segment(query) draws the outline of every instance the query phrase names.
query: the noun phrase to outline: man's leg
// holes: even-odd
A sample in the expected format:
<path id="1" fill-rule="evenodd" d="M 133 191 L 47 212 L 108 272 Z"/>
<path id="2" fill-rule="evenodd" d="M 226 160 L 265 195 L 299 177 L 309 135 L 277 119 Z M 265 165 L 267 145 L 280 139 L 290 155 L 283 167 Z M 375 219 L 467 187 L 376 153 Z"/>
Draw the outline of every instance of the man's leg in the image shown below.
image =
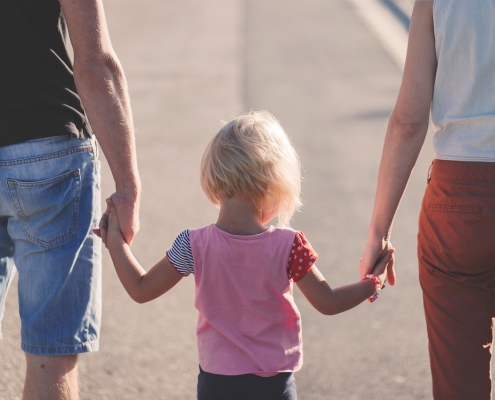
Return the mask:
<path id="1" fill-rule="evenodd" d="M 95 148 L 91 141 L 58 137 L 17 144 L 11 154 L 4 155 L 6 167 L 2 166 L 0 174 L 7 176 L 5 188 L 8 192 L 3 207 L 8 209 L 8 233 L 14 244 L 13 256 L 18 273 L 19 312 L 21 319 L 21 348 L 26 354 L 27 366 L 24 399 L 76 400 L 78 396 L 77 373 L 77 354 L 98 350 L 98 345 L 101 310 L 101 250 L 99 241 L 91 230 L 97 225 L 100 213 L 100 196 Z"/>
<path id="2" fill-rule="evenodd" d="M 13 259 L 14 247 L 7 231 L 7 217 L 0 216 L 0 340 L 2 337 L 1 325 L 5 309 L 5 302 L 8 289 L 14 278 L 16 271 Z M 3 199 L 3 194 L 0 190 L 0 203 Z M 1 216 L 2 211 L 0 206 L 0 214 Z"/>
<path id="3" fill-rule="evenodd" d="M 23 400 L 79 400 L 78 387 L 77 355 L 48 357 L 49 356 L 37 356 L 26 353 L 26 378 L 24 387 Z"/>

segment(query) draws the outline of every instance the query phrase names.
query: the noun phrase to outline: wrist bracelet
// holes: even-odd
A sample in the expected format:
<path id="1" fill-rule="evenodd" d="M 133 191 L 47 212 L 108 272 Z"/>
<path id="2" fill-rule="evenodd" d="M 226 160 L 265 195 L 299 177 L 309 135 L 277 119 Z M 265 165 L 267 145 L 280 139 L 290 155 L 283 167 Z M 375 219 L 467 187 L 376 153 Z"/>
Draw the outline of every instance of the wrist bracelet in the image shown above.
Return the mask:
<path id="1" fill-rule="evenodd" d="M 375 293 L 370 297 L 367 300 L 372 303 L 373 302 L 377 300 L 380 292 L 381 290 L 381 284 L 379 279 L 375 276 L 371 274 L 367 274 L 361 279 L 364 280 L 372 280 L 375 284 Z"/>

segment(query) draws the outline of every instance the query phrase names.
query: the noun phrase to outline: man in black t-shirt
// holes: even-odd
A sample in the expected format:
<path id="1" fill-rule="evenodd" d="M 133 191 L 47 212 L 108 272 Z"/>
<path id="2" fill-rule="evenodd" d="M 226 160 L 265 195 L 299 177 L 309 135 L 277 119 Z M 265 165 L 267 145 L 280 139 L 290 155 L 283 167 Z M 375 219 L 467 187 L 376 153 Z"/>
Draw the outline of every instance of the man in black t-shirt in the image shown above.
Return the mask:
<path id="1" fill-rule="evenodd" d="M 26 355 L 27 368 L 23 399 L 78 399 L 77 354 L 98 350 L 101 309 L 101 242 L 96 236 L 106 237 L 105 214 L 98 229 L 100 214 L 100 188 L 97 138 L 108 161 L 115 181 L 116 191 L 112 196 L 126 241 L 130 244 L 139 228 L 140 181 L 137 166 L 132 118 L 124 73 L 110 42 L 101 0 L 0 0 L 0 189 L 0 317 L 3 313 L 6 292 L 17 270 L 19 276 L 18 287 L 21 322 L 21 347 Z M 74 65 L 70 61 L 65 45 L 67 27 L 74 51 Z"/>

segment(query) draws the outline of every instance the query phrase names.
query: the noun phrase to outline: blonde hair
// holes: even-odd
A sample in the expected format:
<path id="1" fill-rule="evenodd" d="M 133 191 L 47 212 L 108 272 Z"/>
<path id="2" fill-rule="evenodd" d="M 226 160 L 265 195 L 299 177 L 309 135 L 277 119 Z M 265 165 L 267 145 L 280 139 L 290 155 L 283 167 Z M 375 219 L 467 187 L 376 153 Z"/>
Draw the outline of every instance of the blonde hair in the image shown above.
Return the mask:
<path id="1" fill-rule="evenodd" d="M 267 212 L 277 209 L 278 221 L 278 226 L 288 226 L 294 212 L 300 208 L 301 174 L 300 160 L 292 144 L 280 124 L 273 115 L 266 111 L 254 111 L 242 115 L 225 124 L 210 142 L 206 149 L 201 162 L 201 185 L 207 197 L 214 204 L 218 206 L 222 197 L 230 198 L 239 194 L 249 200 L 260 210 Z"/>

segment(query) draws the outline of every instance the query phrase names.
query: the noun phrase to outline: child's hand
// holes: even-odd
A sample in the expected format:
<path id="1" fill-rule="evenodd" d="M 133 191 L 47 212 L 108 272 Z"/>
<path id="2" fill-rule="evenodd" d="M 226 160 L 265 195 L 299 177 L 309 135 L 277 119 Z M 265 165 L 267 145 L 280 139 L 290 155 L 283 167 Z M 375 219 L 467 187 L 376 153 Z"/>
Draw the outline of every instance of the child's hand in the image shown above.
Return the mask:
<path id="1" fill-rule="evenodd" d="M 375 276 L 380 280 L 381 286 L 383 286 L 386 280 L 387 272 L 388 267 L 393 265 L 394 261 L 394 253 L 395 249 L 391 248 L 385 252 L 385 254 L 378 259 L 373 268 L 372 273 Z"/>
<path id="2" fill-rule="evenodd" d="M 93 231 L 97 236 L 101 238 L 105 246 L 106 246 L 107 239 L 108 221 L 109 212 L 108 207 L 102 215 L 99 223 L 98 228 L 93 229 Z"/>
<path id="3" fill-rule="evenodd" d="M 110 244 L 114 244 L 119 243 L 125 241 L 122 235 L 121 229 L 119 221 L 115 207 L 111 199 L 109 197 L 106 201 L 108 206 L 108 213 L 109 211 L 108 219 L 107 244 L 106 242 L 107 249 Z"/>
<path id="4" fill-rule="evenodd" d="M 359 268 L 360 275 L 361 277 L 367 274 L 372 273 L 374 267 L 379 259 L 389 250 L 393 247 L 388 238 L 383 238 L 377 241 L 375 240 L 368 239 L 362 259 L 360 259 Z M 387 269 L 387 278 L 390 285 L 395 285 L 396 281 L 394 262 L 388 264 Z"/>

